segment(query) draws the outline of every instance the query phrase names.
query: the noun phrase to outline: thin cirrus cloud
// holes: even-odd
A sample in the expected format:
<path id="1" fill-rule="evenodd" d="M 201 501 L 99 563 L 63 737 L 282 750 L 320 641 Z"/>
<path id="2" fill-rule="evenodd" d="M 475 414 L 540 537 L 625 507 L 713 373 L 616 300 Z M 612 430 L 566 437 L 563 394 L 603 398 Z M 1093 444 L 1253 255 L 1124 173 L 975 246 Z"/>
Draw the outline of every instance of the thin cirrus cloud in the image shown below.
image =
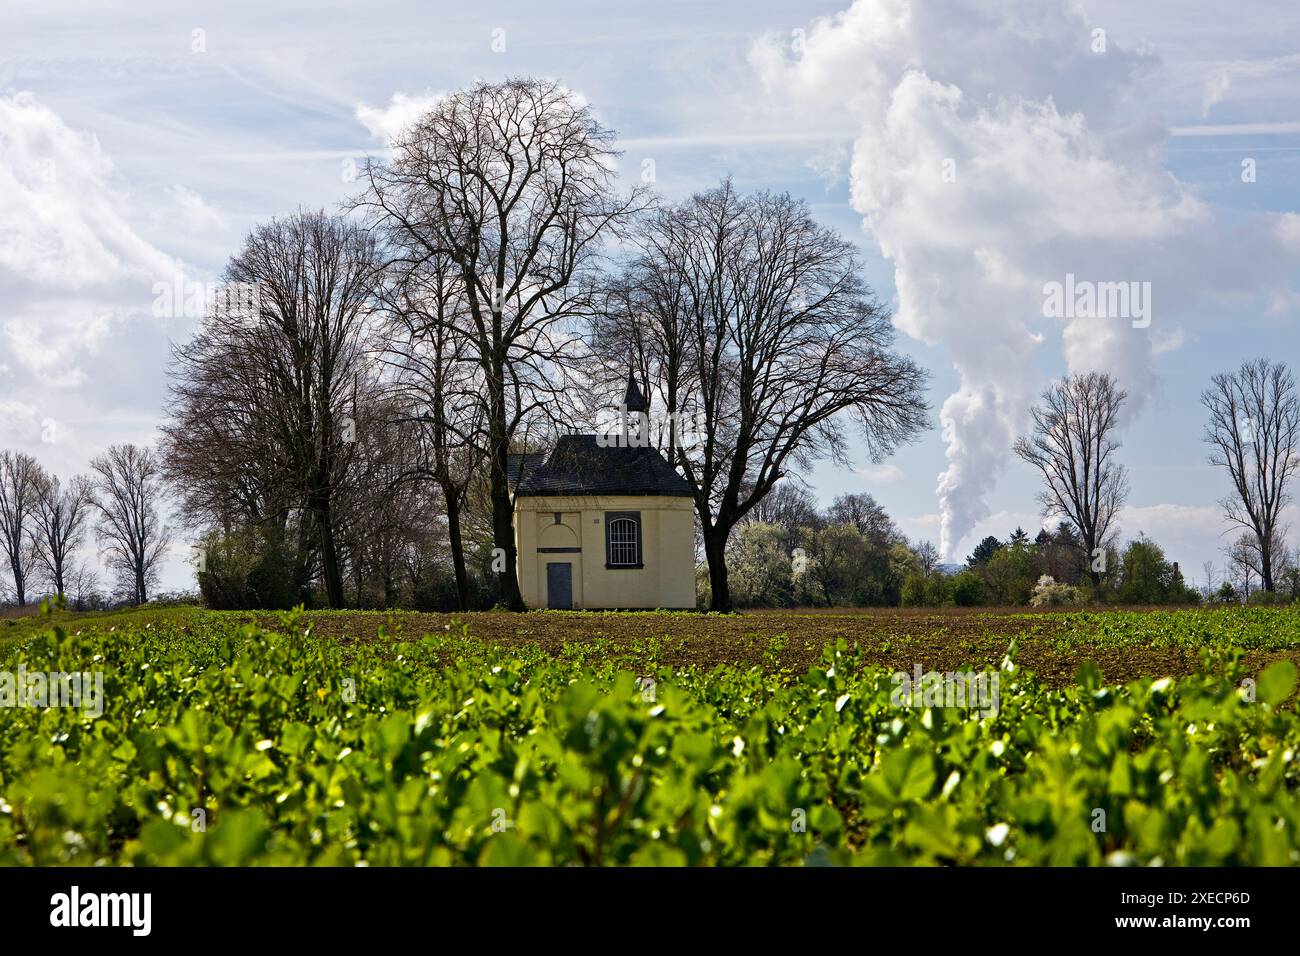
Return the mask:
<path id="1" fill-rule="evenodd" d="M 894 269 L 897 327 L 915 339 L 945 348 L 959 381 L 939 410 L 947 464 L 938 481 L 941 550 L 950 558 L 990 514 L 989 502 L 1042 383 L 1033 371 L 1039 352 L 1054 343 L 1067 369 L 1112 371 L 1130 395 L 1129 416 L 1138 414 L 1158 389 L 1152 354 L 1174 348 L 1184 337 L 1177 318 L 1183 309 L 1208 297 L 1245 296 L 1262 288 L 1276 298 L 1294 277 L 1297 259 L 1278 215 L 1256 214 L 1246 230 L 1229 231 L 1220 213 L 1162 165 L 1160 148 L 1170 132 L 1144 105 L 1143 89 L 1160 64 L 1152 54 L 1125 48 L 1093 27 L 1072 3 L 1020 0 L 994 5 L 975 0 L 858 0 L 847 11 L 812 22 L 794 50 L 785 37 L 769 36 L 755 43 L 749 56 L 775 110 L 784 111 L 791 123 L 825 123 L 831 103 L 859 123 L 848 165 L 852 205 Z M 1044 319 L 1044 286 L 1069 275 L 1093 282 L 1150 282 L 1154 330 L 1123 317 Z"/>

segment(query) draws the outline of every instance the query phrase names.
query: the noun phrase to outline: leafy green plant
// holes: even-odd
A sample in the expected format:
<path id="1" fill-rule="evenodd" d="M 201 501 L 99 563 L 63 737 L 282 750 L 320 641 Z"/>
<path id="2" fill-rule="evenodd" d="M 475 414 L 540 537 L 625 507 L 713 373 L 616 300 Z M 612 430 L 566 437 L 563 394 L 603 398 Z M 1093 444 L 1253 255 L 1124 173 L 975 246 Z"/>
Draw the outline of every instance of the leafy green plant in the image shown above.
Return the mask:
<path id="1" fill-rule="evenodd" d="M 334 641 L 313 634 L 314 615 L 288 612 L 271 631 L 232 614 L 187 610 L 47 620 L 0 646 L 0 671 L 100 671 L 105 689 L 102 717 L 72 707 L 0 709 L 0 863 L 103 865 L 453 865 L 1056 864 L 1275 865 L 1300 863 L 1300 719 L 1295 711 L 1296 666 L 1285 658 L 1249 673 L 1241 661 L 1256 627 L 1296 640 L 1296 616 L 1289 608 L 1140 616 L 1152 639 L 1216 647 L 1195 676 L 1107 685 L 1098 667 L 1084 663 L 1075 685 L 1050 690 L 1007 659 L 1001 672 L 996 713 L 944 706 L 898 706 L 892 676 L 840 641 L 802 674 L 760 667 L 674 665 L 675 641 L 585 642 L 557 653 L 479 641 L 463 626 L 414 639 L 408 632 L 365 641 Z M 1079 614 L 1117 640 L 1136 639 L 1140 621 Z"/>

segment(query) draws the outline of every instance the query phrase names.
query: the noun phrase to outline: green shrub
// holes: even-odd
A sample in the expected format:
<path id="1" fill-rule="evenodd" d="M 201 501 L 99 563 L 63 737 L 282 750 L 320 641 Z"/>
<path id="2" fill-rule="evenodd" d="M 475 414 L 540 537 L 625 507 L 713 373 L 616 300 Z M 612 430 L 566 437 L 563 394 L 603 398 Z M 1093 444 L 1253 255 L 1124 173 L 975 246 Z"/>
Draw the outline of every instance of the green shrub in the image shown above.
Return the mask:
<path id="1" fill-rule="evenodd" d="M 952 595 L 953 603 L 958 606 L 977 606 L 982 603 L 983 595 L 983 586 L 977 573 L 967 570 L 955 575 L 952 582 Z"/>
<path id="2" fill-rule="evenodd" d="M 1291 604 L 1293 599 L 1287 594 L 1259 590 L 1251 594 L 1247 601 L 1250 606 L 1282 606 Z"/>
<path id="3" fill-rule="evenodd" d="M 930 604 L 928 582 L 925 575 L 918 572 L 908 575 L 904 580 L 901 591 L 901 605 L 910 607 L 923 606 Z"/>

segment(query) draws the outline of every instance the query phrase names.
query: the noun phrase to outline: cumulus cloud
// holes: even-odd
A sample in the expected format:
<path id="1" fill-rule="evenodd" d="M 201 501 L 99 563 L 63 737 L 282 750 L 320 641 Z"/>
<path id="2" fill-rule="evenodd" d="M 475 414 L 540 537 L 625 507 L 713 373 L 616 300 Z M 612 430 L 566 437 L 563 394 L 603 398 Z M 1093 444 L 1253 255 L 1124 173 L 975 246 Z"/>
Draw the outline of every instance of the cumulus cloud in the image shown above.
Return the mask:
<path id="1" fill-rule="evenodd" d="M 88 459 L 114 440 L 150 441 L 163 393 L 162 370 L 166 363 L 169 330 L 184 334 L 151 314 L 154 283 L 188 278 L 187 266 L 143 237 L 138 224 L 182 212 L 193 229 L 211 224 L 217 212 L 184 186 L 137 197 L 120 179 L 113 162 L 94 135 L 70 127 L 57 113 L 28 92 L 0 98 L 0 443 L 34 454 L 48 467 L 63 476 L 84 470 Z"/>
<path id="2" fill-rule="evenodd" d="M 1147 53 L 1125 49 L 1085 19 L 1073 2 L 1033 0 L 857 0 L 847 11 L 812 23 L 796 56 L 779 36 L 756 42 L 750 57 L 774 105 L 794 124 L 833 123 L 847 111 L 858 124 L 849 167 L 852 203 L 895 271 L 897 327 L 916 339 L 947 348 L 960 385 L 940 406 L 948 466 L 938 479 L 942 552 L 951 557 L 989 515 L 988 501 L 1042 384 L 1031 370 L 1042 346 L 1055 341 L 1069 371 L 1102 370 L 1114 373 L 1130 394 L 1129 415 L 1136 414 L 1155 388 L 1152 349 L 1174 343 L 1177 315 L 1203 295 L 1252 291 L 1258 283 L 1283 283 L 1296 258 L 1285 255 L 1280 229 L 1253 229 L 1243 249 L 1239 235 L 1226 242 L 1214 211 L 1174 178 L 1161 163 L 1160 148 L 1168 131 L 1145 111 L 1142 85 L 1159 64 Z M 1091 282 L 1150 282 L 1154 325 L 1146 328 L 1129 317 L 1044 317 L 1044 285 L 1069 277 Z"/>
<path id="3" fill-rule="evenodd" d="M 386 145 L 394 141 L 423 115 L 440 101 L 445 94 L 427 90 L 423 93 L 411 95 L 398 91 L 393 94 L 386 105 L 377 107 L 362 103 L 356 106 L 355 115 L 373 137 Z"/>
<path id="4" fill-rule="evenodd" d="M 36 407 L 33 403 L 12 399 L 0 399 L 0 441 L 8 443 L 16 443 L 21 439 L 27 439 L 39 429 L 39 420 Z"/>
<path id="5" fill-rule="evenodd" d="M 113 165 L 92 135 L 70 129 L 53 111 L 25 92 L 0 98 L 0 269 L 35 282 L 77 288 L 117 280 L 131 273 L 146 276 L 172 266 L 169 259 L 138 236 L 121 213 L 122 201 L 112 186 Z"/>
<path id="6" fill-rule="evenodd" d="M 0 98 L 0 291 L 6 306 L 0 317 L 0 339 L 17 366 L 13 374 L 25 371 L 43 387 L 70 387 L 84 382 L 86 373 L 78 362 L 106 340 L 116 320 L 148 309 L 150 288 L 157 278 L 183 273 L 182 264 L 153 246 L 134 229 L 128 217 L 129 200 L 115 185 L 113 164 L 92 135 L 69 128 L 56 113 L 28 93 Z"/>

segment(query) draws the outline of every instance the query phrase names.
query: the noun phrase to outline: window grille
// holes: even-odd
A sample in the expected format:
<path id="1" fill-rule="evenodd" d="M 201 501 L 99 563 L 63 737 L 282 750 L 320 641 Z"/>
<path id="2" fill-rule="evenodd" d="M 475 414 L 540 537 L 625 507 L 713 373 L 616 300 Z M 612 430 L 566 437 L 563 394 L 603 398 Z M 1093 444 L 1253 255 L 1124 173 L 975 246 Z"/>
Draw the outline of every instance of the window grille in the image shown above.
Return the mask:
<path id="1" fill-rule="evenodd" d="M 640 563 L 640 544 L 639 523 L 635 518 L 621 517 L 608 521 L 608 563 L 613 566 L 634 566 Z"/>

